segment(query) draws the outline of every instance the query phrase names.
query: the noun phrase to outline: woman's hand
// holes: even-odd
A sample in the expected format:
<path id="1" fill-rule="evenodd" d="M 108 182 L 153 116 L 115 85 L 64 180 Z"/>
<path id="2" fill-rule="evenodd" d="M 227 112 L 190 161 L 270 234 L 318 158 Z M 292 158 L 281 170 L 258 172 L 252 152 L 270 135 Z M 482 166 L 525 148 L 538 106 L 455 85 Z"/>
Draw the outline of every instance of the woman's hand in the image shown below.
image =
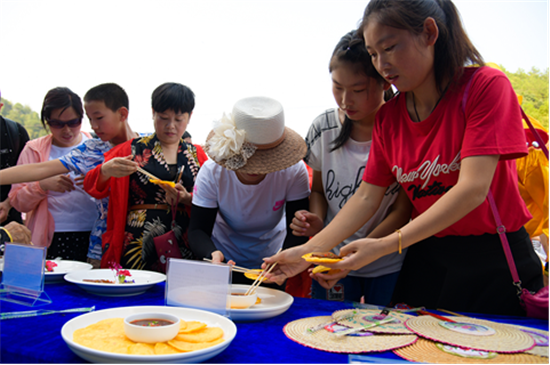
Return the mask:
<path id="1" fill-rule="evenodd" d="M 212 252 L 211 256 L 212 258 L 212 263 L 216 264 L 220 264 L 224 262 L 225 259 L 223 254 L 221 251 L 217 250 L 217 251 Z M 231 260 L 230 259 L 227 263 L 227 264 L 232 266 L 236 264 L 235 261 Z"/>
<path id="2" fill-rule="evenodd" d="M 262 269 L 266 269 L 270 264 L 277 262 L 277 265 L 266 276 L 267 279 L 280 285 L 288 278 L 296 275 L 302 272 L 308 268 L 311 265 L 303 259 L 302 256 L 309 252 L 308 248 L 304 248 L 305 245 L 301 245 L 283 251 L 269 258 L 264 258 L 264 262 L 262 265 Z"/>
<path id="3" fill-rule="evenodd" d="M 53 191 L 61 193 L 68 192 L 75 190 L 74 184 L 72 179 L 67 175 L 59 175 L 39 181 L 39 184 L 42 190 L 46 191 Z"/>
<path id="4" fill-rule="evenodd" d="M 340 256 L 344 256 L 343 260 L 335 263 L 323 263 L 323 266 L 330 267 L 331 269 L 352 270 L 357 270 L 390 253 L 395 252 L 398 246 L 398 242 L 395 238 L 395 243 L 392 247 L 394 237 L 398 236 L 394 234 L 381 239 L 373 239 L 365 238 L 354 241 L 344 246 L 340 250 Z M 390 249 L 395 246 L 394 250 Z"/>
<path id="5" fill-rule="evenodd" d="M 309 269 L 311 279 L 315 280 L 324 288 L 328 290 L 332 288 L 339 280 L 346 277 L 351 270 L 341 270 L 336 273 L 332 274 L 326 273 L 322 273 L 312 274 L 313 268 Z"/>
<path id="6" fill-rule="evenodd" d="M 132 160 L 134 156 L 130 155 L 125 157 L 117 157 L 103 163 L 101 167 L 101 175 L 105 178 L 115 177 L 118 178 L 128 176 L 136 172 L 139 164 Z"/>
<path id="7" fill-rule="evenodd" d="M 224 262 L 224 256 L 222 252 L 218 250 L 213 252 L 212 252 L 211 256 L 212 260 L 212 263 L 216 264 L 220 264 Z"/>
<path id="8" fill-rule="evenodd" d="M 324 223 L 322 219 L 317 215 L 308 211 L 304 210 L 300 210 L 296 212 L 291 224 L 290 225 L 292 232 L 295 236 L 303 236 L 312 237 L 324 228 Z"/>
<path id="9" fill-rule="evenodd" d="M 191 206 L 192 196 L 180 183 L 177 183 L 174 188 L 167 184 L 160 184 L 160 186 L 166 193 L 166 201 L 171 205 L 175 204 L 177 199 L 178 204 L 183 204 Z"/>

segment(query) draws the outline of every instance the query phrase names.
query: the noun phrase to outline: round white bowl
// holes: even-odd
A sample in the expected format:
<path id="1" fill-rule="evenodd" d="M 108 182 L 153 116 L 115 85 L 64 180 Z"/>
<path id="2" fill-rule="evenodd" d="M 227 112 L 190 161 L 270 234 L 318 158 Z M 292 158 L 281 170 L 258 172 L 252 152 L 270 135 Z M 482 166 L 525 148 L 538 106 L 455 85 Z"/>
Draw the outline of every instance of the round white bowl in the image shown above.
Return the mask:
<path id="1" fill-rule="evenodd" d="M 249 308 L 255 304 L 257 300 L 257 291 L 248 295 L 244 295 L 249 288 L 249 286 L 242 288 L 232 286 L 231 290 L 230 301 L 230 309 L 245 309 Z"/>
<path id="2" fill-rule="evenodd" d="M 174 315 L 168 313 L 152 312 L 148 312 L 144 313 L 138 313 L 127 316 L 124 320 L 124 330 L 127 337 L 134 342 L 149 343 L 165 342 L 174 339 L 178 334 L 180 327 L 180 318 Z M 172 324 L 160 326 L 143 326 L 130 323 L 137 320 L 143 320 L 145 319 L 159 319 L 173 322 Z"/>

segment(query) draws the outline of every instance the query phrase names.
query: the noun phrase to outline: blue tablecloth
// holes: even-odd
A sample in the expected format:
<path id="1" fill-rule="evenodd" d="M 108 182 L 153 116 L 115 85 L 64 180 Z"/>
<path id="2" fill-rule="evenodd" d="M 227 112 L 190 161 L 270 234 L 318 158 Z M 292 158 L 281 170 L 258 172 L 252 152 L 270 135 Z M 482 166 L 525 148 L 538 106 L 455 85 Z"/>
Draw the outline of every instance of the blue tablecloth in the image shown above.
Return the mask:
<path id="1" fill-rule="evenodd" d="M 284 313 L 274 318 L 255 322 L 237 322 L 237 335 L 229 347 L 223 352 L 206 362 L 209 363 L 348 363 L 348 355 L 325 352 L 303 346 L 288 339 L 283 332 L 284 325 L 294 320 L 307 317 L 330 315 L 333 311 L 352 307 L 351 303 L 336 302 L 299 298 L 295 298 L 293 305 Z M 0 321 L 0 363 L 81 363 L 85 361 L 73 354 L 61 337 L 61 328 L 66 322 L 82 313 L 72 313 L 4 320 Z M 36 309 L 59 310 L 63 309 L 94 306 L 99 310 L 117 307 L 151 305 L 164 305 L 164 283 L 158 284 L 144 294 L 128 297 L 103 297 L 89 294 L 72 283 L 46 283 L 45 290 L 53 302 L 48 305 L 32 308 L 0 300 L 0 312 L 22 311 Z M 476 317 L 548 330 L 548 321 L 537 320 L 528 318 L 472 315 Z M 391 352 L 367 354 L 385 362 L 403 360 Z"/>

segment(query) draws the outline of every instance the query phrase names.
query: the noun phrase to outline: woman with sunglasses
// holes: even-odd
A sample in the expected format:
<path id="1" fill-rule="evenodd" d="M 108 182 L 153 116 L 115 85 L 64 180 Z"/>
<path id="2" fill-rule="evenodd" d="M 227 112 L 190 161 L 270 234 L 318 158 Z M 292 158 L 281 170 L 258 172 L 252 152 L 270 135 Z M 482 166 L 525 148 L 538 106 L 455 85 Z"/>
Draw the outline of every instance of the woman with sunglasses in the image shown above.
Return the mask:
<path id="1" fill-rule="evenodd" d="M 30 183 L 14 184 L 10 193 L 11 205 L 20 211 L 27 213 L 26 224 L 32 233 L 32 243 L 37 246 L 48 247 L 47 259 L 59 257 L 69 260 L 86 261 L 89 243 L 89 236 L 97 215 L 96 207 L 92 198 L 81 188 L 83 177 L 68 173 Z M 66 87 L 57 87 L 47 92 L 44 100 L 41 113 L 41 120 L 45 129 L 50 130 L 50 134 L 28 142 L 19 157 L 18 165 L 41 162 L 59 158 L 92 137 L 89 133 L 81 131 L 83 112 L 82 102 L 79 96 Z"/>

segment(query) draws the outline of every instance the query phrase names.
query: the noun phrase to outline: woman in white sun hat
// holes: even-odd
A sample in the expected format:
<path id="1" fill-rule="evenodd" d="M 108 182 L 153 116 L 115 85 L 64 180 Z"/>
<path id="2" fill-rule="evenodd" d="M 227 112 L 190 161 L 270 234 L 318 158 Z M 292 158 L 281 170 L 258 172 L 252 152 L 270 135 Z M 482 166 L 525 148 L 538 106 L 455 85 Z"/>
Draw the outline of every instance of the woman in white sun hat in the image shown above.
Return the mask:
<path id="1" fill-rule="evenodd" d="M 296 211 L 308 208 L 309 186 L 307 170 L 302 160 L 308 150 L 303 138 L 285 125 L 283 107 L 278 101 L 265 97 L 249 97 L 235 103 L 231 116 L 224 115 L 207 137 L 205 150 L 211 159 L 202 166 L 195 183 L 189 232 L 189 240 L 192 251 L 198 259 L 208 258 L 216 262 L 227 262 L 250 268 L 260 268 L 264 258 L 274 254 L 281 248 L 285 249 L 307 242 L 307 237 L 294 236 L 288 228 Z M 233 273 L 233 283 L 251 283 L 242 274 Z"/>

